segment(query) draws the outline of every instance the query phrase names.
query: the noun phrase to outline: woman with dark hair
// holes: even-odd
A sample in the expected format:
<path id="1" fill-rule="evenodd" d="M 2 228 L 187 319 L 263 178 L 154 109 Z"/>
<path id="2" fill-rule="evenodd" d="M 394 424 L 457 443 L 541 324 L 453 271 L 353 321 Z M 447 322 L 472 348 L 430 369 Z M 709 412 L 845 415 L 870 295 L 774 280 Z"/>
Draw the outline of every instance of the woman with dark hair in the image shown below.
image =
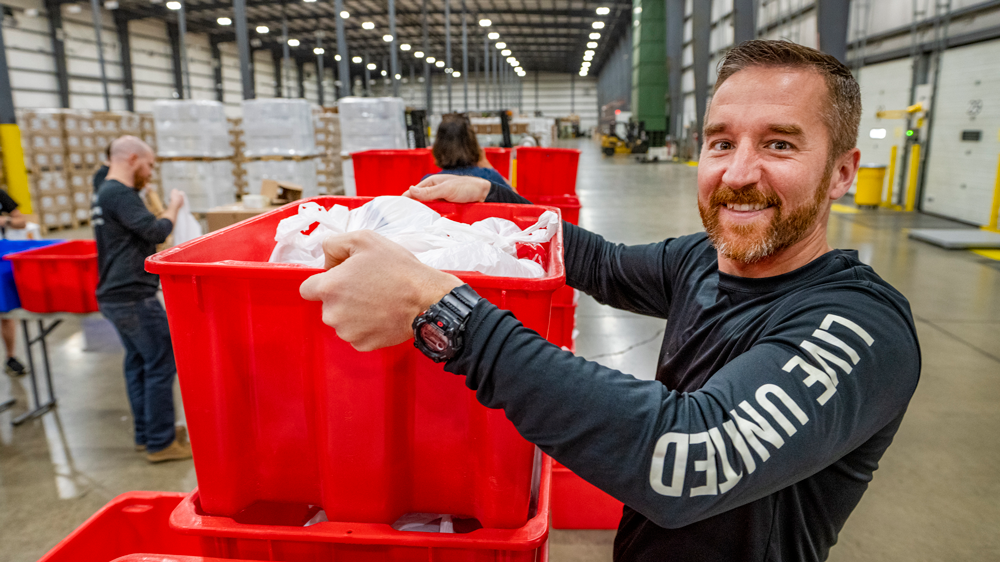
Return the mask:
<path id="1" fill-rule="evenodd" d="M 480 177 L 502 185 L 508 185 L 507 181 L 491 166 L 479 144 L 467 116 L 463 114 L 448 114 L 443 116 L 442 121 L 438 128 L 432 151 L 436 165 L 442 170 L 439 174 L 445 174 Z"/>

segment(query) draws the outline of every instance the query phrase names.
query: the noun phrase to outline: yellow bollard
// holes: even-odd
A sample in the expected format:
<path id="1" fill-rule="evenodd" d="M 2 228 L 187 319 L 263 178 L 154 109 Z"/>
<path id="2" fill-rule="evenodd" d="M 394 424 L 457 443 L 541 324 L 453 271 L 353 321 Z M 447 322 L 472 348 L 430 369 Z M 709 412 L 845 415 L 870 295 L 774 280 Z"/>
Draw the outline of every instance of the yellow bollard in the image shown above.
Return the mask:
<path id="1" fill-rule="evenodd" d="M 0 124 L 0 148 L 3 154 L 3 167 L 7 182 L 9 195 L 18 203 L 20 213 L 25 214 L 32 214 L 33 212 L 26 167 L 24 161 L 21 137 L 18 124 Z"/>
<path id="2" fill-rule="evenodd" d="M 918 176 L 920 161 L 920 145 L 916 143 L 912 145 L 910 156 L 908 182 L 906 197 L 906 202 L 905 211 L 910 212 L 915 210 L 916 191 Z"/>
<path id="3" fill-rule="evenodd" d="M 998 162 L 998 169 L 996 178 L 989 223 L 983 229 L 996 232 L 1000 232 L 998 228 L 998 219 L 1000 219 L 1000 162 Z"/>
<path id="4" fill-rule="evenodd" d="M 894 144 L 891 148 L 890 158 L 888 172 L 888 183 L 886 196 L 885 200 L 881 203 L 881 207 L 893 208 L 893 189 L 895 178 L 896 166 L 898 147 Z"/>

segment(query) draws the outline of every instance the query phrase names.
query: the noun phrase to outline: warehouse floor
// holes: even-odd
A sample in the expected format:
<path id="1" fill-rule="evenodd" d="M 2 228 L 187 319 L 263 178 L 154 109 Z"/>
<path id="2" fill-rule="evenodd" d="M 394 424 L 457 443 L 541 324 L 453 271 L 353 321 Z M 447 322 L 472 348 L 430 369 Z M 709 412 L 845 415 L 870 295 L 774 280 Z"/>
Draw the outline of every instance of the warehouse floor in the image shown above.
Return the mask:
<path id="1" fill-rule="evenodd" d="M 996 477 L 1000 457 L 1000 289 L 1000 262 L 966 251 L 947 251 L 907 239 L 905 229 L 912 227 L 959 227 L 954 223 L 921 215 L 857 210 L 837 205 L 831 221 L 831 245 L 858 250 L 863 260 L 910 299 L 922 343 L 923 376 L 907 416 L 861 504 L 847 524 L 830 558 L 835 561 L 975 561 L 1000 560 L 1000 482 Z M 49 338 L 59 409 L 14 429 L 9 422 L 28 402 L 28 381 L 0 376 L 0 401 L 9 395 L 19 399 L 16 408 L 0 415 L 0 562 L 29 562 L 38 558 L 114 496 L 130 490 L 190 491 L 197 483 L 191 461 L 152 466 L 132 450 L 131 425 L 121 370 L 121 352 L 111 333 L 84 340 L 79 318 L 65 322 Z M 577 189 L 583 206 L 580 224 L 617 242 L 642 243 L 701 230 L 695 196 L 696 168 L 680 164 L 637 165 L 622 157 L 603 159 L 595 143 L 581 140 L 567 145 L 583 148 Z M 578 353 L 588 358 L 642 378 L 652 378 L 664 322 L 606 308 L 583 296 L 578 313 Z M 550 560 L 557 562 L 610 560 L 614 531 L 552 531 Z"/>

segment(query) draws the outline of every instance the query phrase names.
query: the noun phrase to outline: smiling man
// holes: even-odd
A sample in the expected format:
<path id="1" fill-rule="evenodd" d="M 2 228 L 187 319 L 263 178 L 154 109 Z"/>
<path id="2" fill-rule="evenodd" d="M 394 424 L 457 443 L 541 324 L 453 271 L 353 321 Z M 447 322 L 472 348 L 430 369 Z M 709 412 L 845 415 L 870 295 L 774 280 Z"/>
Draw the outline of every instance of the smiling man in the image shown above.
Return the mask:
<path id="1" fill-rule="evenodd" d="M 306 280 L 301 289 L 304 298 L 323 301 L 324 321 L 360 350 L 402 343 L 415 333 L 418 348 L 462 377 L 485 406 L 503 409 L 522 435 L 557 460 L 626 504 L 615 543 L 616 561 L 809 561 L 826 559 L 846 519 L 858 503 L 899 426 L 920 374 L 919 347 L 907 301 L 851 251 L 832 249 L 825 239 L 831 202 L 847 193 L 857 170 L 860 153 L 855 146 L 861 109 L 859 88 L 849 70 L 829 55 L 787 42 L 751 41 L 734 48 L 723 60 L 706 124 L 698 174 L 699 209 L 707 232 L 640 246 L 619 246 L 573 225 L 564 224 L 567 283 L 614 307 L 667 319 L 655 381 L 643 381 L 560 350 L 478 295 L 452 275 L 425 267 L 404 249 L 367 231 L 332 237 L 325 242 L 330 270 Z M 505 187 L 475 178 L 433 176 L 407 194 L 421 200 L 528 202 Z"/>

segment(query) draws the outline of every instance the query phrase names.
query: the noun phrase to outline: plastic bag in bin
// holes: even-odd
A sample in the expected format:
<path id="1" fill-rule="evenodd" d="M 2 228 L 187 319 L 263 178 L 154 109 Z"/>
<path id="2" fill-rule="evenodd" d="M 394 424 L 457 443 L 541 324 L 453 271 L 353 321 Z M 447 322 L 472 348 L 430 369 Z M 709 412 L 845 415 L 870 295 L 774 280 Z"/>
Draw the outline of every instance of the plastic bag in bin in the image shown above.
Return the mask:
<path id="1" fill-rule="evenodd" d="M 545 255 L 541 245 L 553 237 L 559 224 L 558 216 L 549 210 L 543 213 L 536 223 L 523 230 L 511 221 L 493 217 L 471 224 L 459 223 L 443 217 L 423 204 L 405 197 L 387 196 L 377 198 L 353 210 L 337 205 L 328 210 L 313 201 L 300 204 L 299 213 L 279 222 L 275 237 L 277 243 L 269 261 L 280 263 L 294 263 L 319 268 L 323 267 L 325 260 L 321 243 L 330 235 L 360 230 L 371 230 L 407 248 L 423 263 L 441 270 L 470 271 L 501 277 L 537 278 L 543 276 Z"/>

